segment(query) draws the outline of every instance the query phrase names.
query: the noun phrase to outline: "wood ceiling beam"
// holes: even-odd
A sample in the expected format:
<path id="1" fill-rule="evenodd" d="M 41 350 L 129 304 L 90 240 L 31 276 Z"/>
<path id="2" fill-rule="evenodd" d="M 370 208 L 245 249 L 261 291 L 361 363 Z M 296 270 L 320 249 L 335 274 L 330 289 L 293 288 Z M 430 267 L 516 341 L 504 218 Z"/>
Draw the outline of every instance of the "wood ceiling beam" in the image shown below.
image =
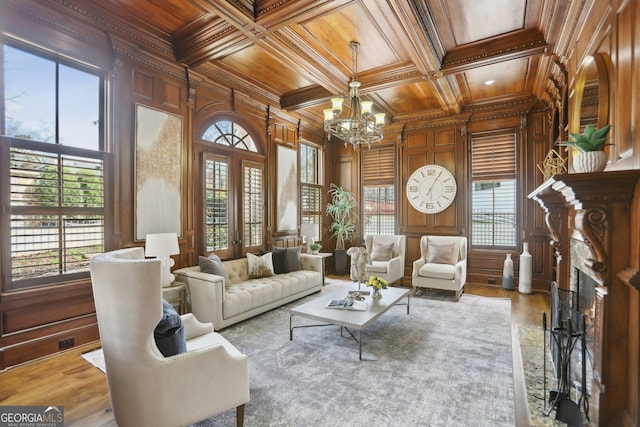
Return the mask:
<path id="1" fill-rule="evenodd" d="M 442 75 L 448 75 L 460 73 L 470 69 L 502 62 L 509 60 L 543 54 L 548 46 L 543 35 L 536 29 L 529 30 L 518 30 L 505 35 L 484 40 L 459 47 L 449 52 L 445 55 L 441 69 Z"/>
<path id="2" fill-rule="evenodd" d="M 379 90 L 402 85 L 420 82 L 425 79 L 423 75 L 419 73 L 413 64 L 402 64 L 398 66 L 391 66 L 376 70 L 372 70 L 365 73 L 359 73 L 358 78 L 362 85 L 360 89 L 361 96 L 373 93 Z M 329 97 L 335 96 L 336 92 L 332 92 L 318 85 L 289 92 L 283 95 L 280 102 L 281 108 L 288 110 L 295 110 L 315 106 L 326 102 Z M 348 93 L 348 83 L 344 83 L 341 90 L 337 93 L 346 96 Z"/>

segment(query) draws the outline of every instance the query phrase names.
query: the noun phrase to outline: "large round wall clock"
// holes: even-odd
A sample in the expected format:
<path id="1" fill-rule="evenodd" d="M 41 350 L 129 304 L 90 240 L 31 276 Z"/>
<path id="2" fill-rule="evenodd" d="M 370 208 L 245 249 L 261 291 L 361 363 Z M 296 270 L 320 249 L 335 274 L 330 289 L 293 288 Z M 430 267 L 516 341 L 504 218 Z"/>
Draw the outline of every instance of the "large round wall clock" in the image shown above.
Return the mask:
<path id="1" fill-rule="evenodd" d="M 427 165 L 419 168 L 411 175 L 407 183 L 406 189 L 406 193 L 408 200 L 415 209 L 421 212 L 431 214 L 441 212 L 450 206 L 455 198 L 457 190 L 457 186 L 454 178 L 450 171 L 443 167 L 438 165 Z"/>

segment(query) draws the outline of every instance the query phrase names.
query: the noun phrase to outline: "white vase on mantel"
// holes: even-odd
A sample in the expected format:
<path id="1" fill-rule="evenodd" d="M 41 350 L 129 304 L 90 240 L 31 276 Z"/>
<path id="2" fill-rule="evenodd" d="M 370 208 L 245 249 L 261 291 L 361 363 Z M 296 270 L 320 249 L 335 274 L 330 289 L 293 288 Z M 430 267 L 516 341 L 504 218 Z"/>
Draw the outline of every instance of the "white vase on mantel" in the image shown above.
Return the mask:
<path id="1" fill-rule="evenodd" d="M 604 171 L 608 160 L 607 155 L 604 151 L 592 151 L 588 152 L 577 153 L 573 158 L 573 166 L 576 173 L 587 173 Z"/>
<path id="2" fill-rule="evenodd" d="M 532 290 L 532 257 L 530 253 L 529 254 L 528 242 L 523 242 L 523 251 L 519 259 L 519 278 L 518 289 L 520 293 L 525 294 L 530 294 Z"/>

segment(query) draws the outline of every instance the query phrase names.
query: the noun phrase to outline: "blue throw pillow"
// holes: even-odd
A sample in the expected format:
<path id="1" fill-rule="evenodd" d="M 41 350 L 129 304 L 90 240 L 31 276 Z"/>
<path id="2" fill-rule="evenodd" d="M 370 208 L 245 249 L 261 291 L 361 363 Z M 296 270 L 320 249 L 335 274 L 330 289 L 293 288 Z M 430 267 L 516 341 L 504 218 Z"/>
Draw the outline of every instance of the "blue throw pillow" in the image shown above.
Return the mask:
<path id="1" fill-rule="evenodd" d="M 181 353 L 186 352 L 186 341 L 184 333 L 184 329 L 181 318 L 172 305 L 163 299 L 163 314 L 162 318 L 154 330 L 154 337 L 158 348 L 162 354 L 166 357 Z"/>

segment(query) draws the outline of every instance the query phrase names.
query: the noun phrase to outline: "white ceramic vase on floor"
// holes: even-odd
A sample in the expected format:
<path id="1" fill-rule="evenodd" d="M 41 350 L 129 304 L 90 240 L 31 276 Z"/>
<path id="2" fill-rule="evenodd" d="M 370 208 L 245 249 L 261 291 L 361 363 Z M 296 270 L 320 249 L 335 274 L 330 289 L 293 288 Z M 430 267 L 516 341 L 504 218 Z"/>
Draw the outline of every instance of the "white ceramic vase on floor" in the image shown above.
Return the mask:
<path id="1" fill-rule="evenodd" d="M 527 294 L 531 294 L 532 282 L 532 257 L 528 249 L 528 242 L 523 242 L 523 251 L 520 256 L 519 263 L 519 281 L 518 288 L 520 293 Z"/>
<path id="2" fill-rule="evenodd" d="M 515 289 L 514 281 L 513 262 L 510 254 L 506 254 L 506 258 L 504 262 L 503 269 L 502 285 L 502 289 L 512 291 Z"/>

